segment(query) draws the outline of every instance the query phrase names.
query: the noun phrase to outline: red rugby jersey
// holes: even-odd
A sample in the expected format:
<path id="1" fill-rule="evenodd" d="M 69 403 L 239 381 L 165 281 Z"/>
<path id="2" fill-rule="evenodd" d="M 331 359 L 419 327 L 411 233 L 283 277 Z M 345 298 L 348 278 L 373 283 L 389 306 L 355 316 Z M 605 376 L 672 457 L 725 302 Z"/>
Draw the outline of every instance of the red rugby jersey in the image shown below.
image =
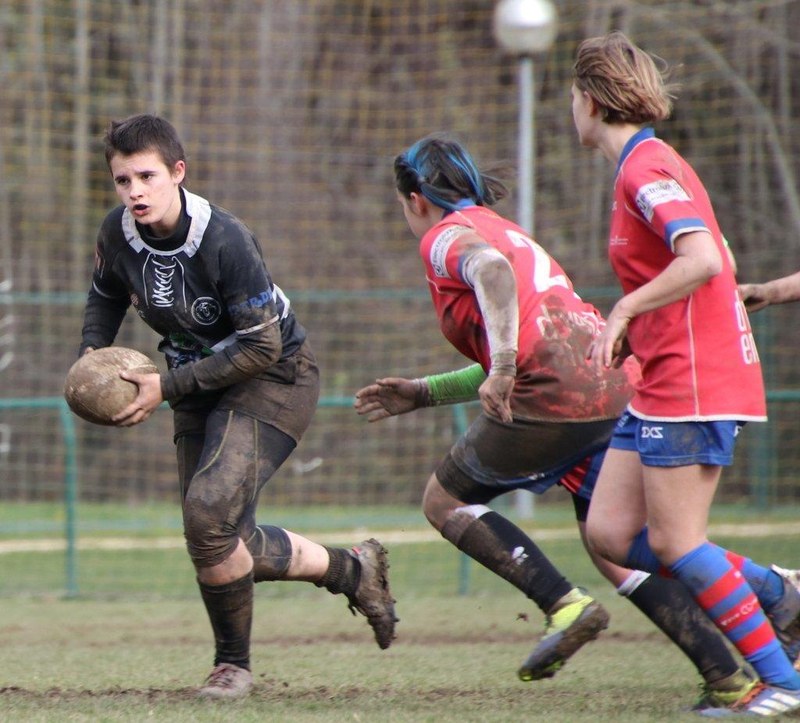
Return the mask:
<path id="1" fill-rule="evenodd" d="M 674 243 L 681 234 L 698 230 L 708 230 L 718 247 L 724 263 L 724 270 L 685 298 L 633 318 L 628 328 L 629 346 L 642 364 L 642 377 L 629 408 L 638 417 L 655 420 L 688 421 L 736 420 L 763 421 L 767 418 L 762 371 L 749 320 L 738 293 L 736 281 L 707 192 L 690 165 L 648 128 L 637 133 L 625 146 L 616 174 L 609 243 L 609 259 L 626 295 L 651 280 L 675 259 Z"/>
<path id="2" fill-rule="evenodd" d="M 556 261 L 518 226 L 485 207 L 472 206 L 447 215 L 420 239 L 420 253 L 425 265 L 431 295 L 443 334 L 454 347 L 488 371 L 490 367 L 490 354 L 485 326 L 473 288 L 466 283 L 462 274 L 464 258 L 464 226 L 472 229 L 490 246 L 500 251 L 510 262 L 516 278 L 519 309 L 519 328 L 516 382 L 511 404 L 515 417 L 537 420 L 584 421 L 615 418 L 621 414 L 633 391 L 624 370 L 610 370 L 598 375 L 586 359 L 587 346 L 604 322 L 598 311 L 575 294 L 570 280 Z M 638 375 L 635 365 L 626 371 Z"/>

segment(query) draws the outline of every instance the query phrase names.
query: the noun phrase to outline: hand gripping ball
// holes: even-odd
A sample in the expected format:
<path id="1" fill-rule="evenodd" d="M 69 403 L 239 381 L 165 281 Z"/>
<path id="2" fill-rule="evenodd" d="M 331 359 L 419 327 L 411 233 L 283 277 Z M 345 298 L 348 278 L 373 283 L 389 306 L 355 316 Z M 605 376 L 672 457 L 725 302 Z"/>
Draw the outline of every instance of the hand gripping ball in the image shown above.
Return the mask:
<path id="1" fill-rule="evenodd" d="M 113 346 L 98 349 L 83 355 L 73 364 L 67 374 L 64 387 L 64 396 L 71 410 L 80 417 L 90 422 L 101 425 L 114 425 L 111 419 L 134 400 L 138 393 L 137 385 L 121 378 L 118 374 L 124 370 L 146 373 L 154 373 L 159 370 L 150 358 L 136 350 L 119 346 Z"/>

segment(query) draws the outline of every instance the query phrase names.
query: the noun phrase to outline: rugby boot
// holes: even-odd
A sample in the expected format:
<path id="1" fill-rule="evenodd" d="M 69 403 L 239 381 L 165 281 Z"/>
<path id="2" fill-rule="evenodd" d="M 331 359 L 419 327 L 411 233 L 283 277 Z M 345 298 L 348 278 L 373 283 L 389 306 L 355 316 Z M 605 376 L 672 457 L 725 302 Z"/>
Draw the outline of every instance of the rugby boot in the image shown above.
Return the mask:
<path id="1" fill-rule="evenodd" d="M 203 687 L 198 692 L 199 697 L 218 699 L 235 699 L 247 696 L 252 688 L 253 684 L 252 673 L 248 670 L 229 663 L 220 663 L 213 670 L 206 680 Z"/>
<path id="2" fill-rule="evenodd" d="M 741 700 L 753 690 L 759 684 L 759 680 L 750 676 L 741 669 L 733 674 L 713 683 L 704 682 L 702 686 L 702 693 L 700 698 L 691 709 L 694 712 L 705 715 L 704 711 L 713 708 L 728 708 Z"/>
<path id="3" fill-rule="evenodd" d="M 737 701 L 725 707 L 711 707 L 698 711 L 701 716 L 713 718 L 721 718 L 734 716 L 761 717 L 774 717 L 792 713 L 800 710 L 800 691 L 789 690 L 759 682 L 745 695 Z"/>
<path id="4" fill-rule="evenodd" d="M 784 585 L 784 594 L 780 601 L 769 610 L 765 611 L 771 622 L 776 635 L 793 665 L 800 672 L 800 571 L 787 569 L 772 565 L 771 569 L 783 579 Z"/>
<path id="5" fill-rule="evenodd" d="M 579 588 L 574 588 L 557 603 L 555 608 L 546 616 L 545 632 L 534 650 L 518 670 L 518 677 L 525 682 L 553 677 L 564 665 L 568 659 L 586 643 L 596 638 L 598 634 L 608 626 L 609 614 L 599 603 Z"/>
<path id="6" fill-rule="evenodd" d="M 400 621 L 395 614 L 394 600 L 391 594 L 388 575 L 387 550 L 376 540 L 371 538 L 352 548 L 350 553 L 360 564 L 359 581 L 353 594 L 346 594 L 349 603 L 348 607 L 355 616 L 357 611 L 367 617 L 368 623 L 372 627 L 376 641 L 381 649 L 387 649 L 395 638 L 395 624 Z"/>

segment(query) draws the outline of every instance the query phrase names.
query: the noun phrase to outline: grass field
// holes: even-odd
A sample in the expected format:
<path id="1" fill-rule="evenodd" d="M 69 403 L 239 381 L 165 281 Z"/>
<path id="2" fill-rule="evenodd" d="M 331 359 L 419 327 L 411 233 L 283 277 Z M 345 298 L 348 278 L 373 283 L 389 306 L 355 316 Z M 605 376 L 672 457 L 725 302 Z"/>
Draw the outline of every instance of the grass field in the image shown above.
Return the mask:
<path id="1" fill-rule="evenodd" d="M 345 600 L 303 583 L 274 583 L 257 587 L 252 658 L 256 689 L 249 699 L 231 704 L 199 702 L 193 692 L 211 668 L 211 632 L 181 549 L 126 552 L 101 550 L 83 553 L 81 567 L 86 580 L 117 574 L 121 582 L 113 599 L 104 599 L 102 592 L 88 588 L 77 599 L 62 599 L 55 595 L 4 595 L 0 600 L 0 634 L 4 664 L 0 673 L 0 721 L 375 721 L 431 721 L 437 723 L 477 721 L 654 721 L 699 720 L 687 711 L 696 697 L 699 677 L 677 649 L 593 570 L 575 537 L 543 533 L 541 545 L 572 580 L 591 589 L 612 612 L 612 625 L 598 640 L 582 649 L 554 679 L 526 684 L 516 679 L 516 670 L 541 633 L 543 618 L 531 602 L 477 565 L 469 569 L 469 594 L 456 594 L 459 557 L 444 540 L 390 544 L 393 591 L 398 600 L 398 638 L 388 651 L 379 651 L 364 618 L 350 616 Z M 716 540 L 760 561 L 796 565 L 800 532 L 765 535 L 742 537 L 743 522 Z M 28 552 L 0 556 L 5 585 L 24 568 L 31 577 L 55 564 L 57 553 Z M 539 524 L 553 534 L 547 519 Z"/>

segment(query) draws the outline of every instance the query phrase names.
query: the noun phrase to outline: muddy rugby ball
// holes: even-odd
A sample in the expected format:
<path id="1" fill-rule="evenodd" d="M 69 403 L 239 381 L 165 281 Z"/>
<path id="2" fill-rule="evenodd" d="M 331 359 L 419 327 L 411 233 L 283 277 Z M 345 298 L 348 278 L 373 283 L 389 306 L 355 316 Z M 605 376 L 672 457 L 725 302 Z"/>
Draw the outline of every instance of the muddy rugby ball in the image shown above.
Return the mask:
<path id="1" fill-rule="evenodd" d="M 135 399 L 138 393 L 137 385 L 121 378 L 118 374 L 125 370 L 143 373 L 154 373 L 159 370 L 151 359 L 137 350 L 119 346 L 112 346 L 94 350 L 80 357 L 72 366 L 65 377 L 64 396 L 71 410 L 83 419 L 96 424 L 113 426 L 112 417 L 121 411 Z"/>

